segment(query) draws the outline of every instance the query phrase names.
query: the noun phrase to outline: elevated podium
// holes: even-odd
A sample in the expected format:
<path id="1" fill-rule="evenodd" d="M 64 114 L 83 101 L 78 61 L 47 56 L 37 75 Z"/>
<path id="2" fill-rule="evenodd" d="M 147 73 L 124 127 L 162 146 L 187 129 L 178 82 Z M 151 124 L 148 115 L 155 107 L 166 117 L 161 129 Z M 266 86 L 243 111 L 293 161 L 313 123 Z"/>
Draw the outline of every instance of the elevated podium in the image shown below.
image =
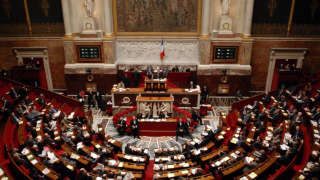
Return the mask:
<path id="1" fill-rule="evenodd" d="M 167 89 L 167 81 L 166 77 L 165 79 L 152 79 L 146 78 L 145 81 L 145 85 L 144 87 L 145 91 L 166 91 Z"/>
<path id="2" fill-rule="evenodd" d="M 161 112 L 162 112 L 166 115 L 173 112 L 173 104 L 174 100 L 173 96 L 165 97 L 147 97 L 139 95 L 136 99 L 137 105 L 137 113 L 140 113 L 144 115 L 149 118 L 151 117 L 153 118 L 157 118 L 160 113 Z"/>

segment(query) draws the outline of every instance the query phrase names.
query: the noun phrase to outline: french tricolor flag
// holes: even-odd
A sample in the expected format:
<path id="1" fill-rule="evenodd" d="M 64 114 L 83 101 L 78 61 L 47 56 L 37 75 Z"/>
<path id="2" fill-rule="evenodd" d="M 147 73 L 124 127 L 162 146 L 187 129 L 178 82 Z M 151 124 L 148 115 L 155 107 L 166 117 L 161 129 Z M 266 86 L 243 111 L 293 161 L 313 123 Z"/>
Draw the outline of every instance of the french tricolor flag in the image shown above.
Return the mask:
<path id="1" fill-rule="evenodd" d="M 164 44 L 164 40 L 162 40 L 161 43 L 160 56 L 160 58 L 162 61 L 165 55 Z"/>

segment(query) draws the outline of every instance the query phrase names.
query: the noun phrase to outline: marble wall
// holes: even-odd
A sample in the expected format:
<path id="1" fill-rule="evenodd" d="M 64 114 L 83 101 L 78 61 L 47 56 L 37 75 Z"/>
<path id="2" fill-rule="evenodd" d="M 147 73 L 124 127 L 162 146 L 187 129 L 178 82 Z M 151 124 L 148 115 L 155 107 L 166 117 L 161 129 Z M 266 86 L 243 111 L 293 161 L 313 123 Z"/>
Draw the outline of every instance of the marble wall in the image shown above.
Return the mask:
<path id="1" fill-rule="evenodd" d="M 186 40 L 180 39 L 170 39 L 164 41 L 165 52 L 165 56 L 163 60 L 160 59 L 161 39 L 156 39 L 152 40 L 152 39 L 147 40 L 137 39 L 130 40 L 126 39 L 118 39 L 116 42 L 116 63 L 119 64 L 184 64 L 188 65 L 189 64 L 193 65 L 195 64 L 199 64 L 199 41 L 195 39 Z"/>

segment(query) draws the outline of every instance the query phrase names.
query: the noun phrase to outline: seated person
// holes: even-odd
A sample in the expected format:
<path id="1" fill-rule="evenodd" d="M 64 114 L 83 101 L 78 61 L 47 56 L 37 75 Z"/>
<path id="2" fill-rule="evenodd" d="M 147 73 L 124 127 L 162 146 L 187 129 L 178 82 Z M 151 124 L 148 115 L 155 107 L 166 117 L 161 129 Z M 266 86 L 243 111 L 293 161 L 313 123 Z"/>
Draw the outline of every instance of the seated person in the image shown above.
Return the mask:
<path id="1" fill-rule="evenodd" d="M 43 107 L 47 106 L 46 105 L 45 98 L 43 94 L 41 93 L 39 98 L 36 99 L 38 104 Z"/>
<path id="2" fill-rule="evenodd" d="M 190 81 L 188 84 L 188 89 L 195 89 L 196 87 L 196 86 L 193 81 Z"/>
<path id="3" fill-rule="evenodd" d="M 16 99 L 20 96 L 18 94 L 14 87 L 11 87 L 11 88 L 9 92 L 10 97 L 15 100 Z"/>
<path id="4" fill-rule="evenodd" d="M 268 106 L 270 104 L 271 100 L 271 98 L 268 92 L 266 92 L 262 98 L 262 103 L 263 101 L 264 106 Z"/>
<path id="5" fill-rule="evenodd" d="M 30 121 L 35 121 L 38 116 L 40 116 L 40 112 L 37 110 L 35 106 L 33 106 L 31 110 L 30 109 L 31 112 L 25 117 Z"/>
<path id="6" fill-rule="evenodd" d="M 120 81 L 118 84 L 118 88 L 125 88 L 125 86 L 123 82 L 124 81 Z"/>
<path id="7" fill-rule="evenodd" d="M 11 108 L 11 104 L 4 95 L 1 100 L 2 101 L 2 105 L 1 110 L 3 112 L 8 112 Z"/>
<path id="8" fill-rule="evenodd" d="M 19 124 L 20 120 L 16 115 L 15 112 L 11 112 L 11 114 L 10 118 L 11 122 L 16 124 L 17 126 Z"/>
<path id="9" fill-rule="evenodd" d="M 24 99 L 28 94 L 28 89 L 24 86 L 18 90 L 18 92 L 20 99 Z"/>
<path id="10" fill-rule="evenodd" d="M 24 100 L 25 104 L 27 105 L 31 105 L 32 104 L 32 100 L 30 99 L 28 95 L 27 95 Z"/>

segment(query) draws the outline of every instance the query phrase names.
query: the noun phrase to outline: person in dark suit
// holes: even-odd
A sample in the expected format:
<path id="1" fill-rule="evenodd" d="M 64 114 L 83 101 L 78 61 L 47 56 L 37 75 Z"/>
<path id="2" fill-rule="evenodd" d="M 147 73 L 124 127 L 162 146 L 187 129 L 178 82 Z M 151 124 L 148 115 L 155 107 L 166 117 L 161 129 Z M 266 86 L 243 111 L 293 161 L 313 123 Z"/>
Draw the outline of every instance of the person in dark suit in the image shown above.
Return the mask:
<path id="1" fill-rule="evenodd" d="M 271 98 L 268 92 L 267 92 L 263 95 L 262 99 L 262 103 L 263 101 L 264 106 L 268 106 L 271 101 Z"/>
<path id="2" fill-rule="evenodd" d="M 139 132 L 139 125 L 138 121 L 136 117 L 133 117 L 133 118 L 130 123 L 130 127 L 134 138 L 138 137 L 136 138 L 140 139 Z"/>
<path id="3" fill-rule="evenodd" d="M 138 69 L 134 69 L 134 72 L 133 70 L 132 75 L 134 83 L 134 87 L 138 87 L 139 85 L 140 77 L 140 73 L 136 70 Z"/>
<path id="4" fill-rule="evenodd" d="M 128 73 L 124 73 L 124 75 L 122 81 L 124 84 L 125 88 L 129 88 L 130 86 L 130 80 L 127 74 Z"/>
<path id="5" fill-rule="evenodd" d="M 46 105 L 45 98 L 43 94 L 41 92 L 39 99 L 38 97 L 37 102 L 40 106 L 45 107 Z"/>
<path id="6" fill-rule="evenodd" d="M 24 86 L 18 90 L 18 92 L 20 99 L 24 99 L 28 94 L 28 89 Z"/>
<path id="7" fill-rule="evenodd" d="M 181 119 L 177 122 L 176 135 L 176 142 L 178 140 L 178 136 L 182 136 L 183 138 L 184 134 L 184 128 L 185 130 L 184 124 Z"/>
<path id="8" fill-rule="evenodd" d="M 11 122 L 17 125 L 19 124 L 20 119 L 16 116 L 15 112 L 11 112 L 11 114 L 10 118 Z"/>
<path id="9" fill-rule="evenodd" d="M 77 98 L 79 102 L 83 104 L 84 102 L 84 98 L 85 100 L 84 95 L 83 93 L 82 95 L 82 91 L 79 91 L 78 95 L 77 93 Z"/>
<path id="10" fill-rule="evenodd" d="M 203 124 L 201 116 L 199 116 L 197 112 L 194 110 L 192 112 L 192 117 L 191 115 L 192 120 L 196 122 L 201 124 L 202 126 Z"/>
<path id="11" fill-rule="evenodd" d="M 149 65 L 148 67 L 147 65 L 146 74 L 150 80 L 152 77 L 153 69 L 151 65 Z"/>
<path id="12" fill-rule="evenodd" d="M 101 109 L 102 99 L 102 94 L 98 91 L 96 91 L 95 96 L 96 101 L 99 109 Z"/>
<path id="13" fill-rule="evenodd" d="M 201 90 L 201 101 L 202 103 L 206 103 L 207 101 L 208 96 L 209 98 L 209 91 L 207 87 L 208 86 L 204 86 Z"/>
<path id="14" fill-rule="evenodd" d="M 176 67 L 173 67 L 171 71 L 174 72 L 179 72 L 179 70 L 178 66 L 174 66 Z"/>
<path id="15" fill-rule="evenodd" d="M 118 130 L 120 135 L 124 135 L 125 131 L 127 127 L 126 120 L 125 116 L 124 118 L 121 119 L 119 123 L 119 127 Z"/>
<path id="16" fill-rule="evenodd" d="M 188 89 L 195 89 L 196 87 L 196 86 L 193 81 L 189 81 L 188 85 Z"/>
<path id="17" fill-rule="evenodd" d="M 2 100 L 2 112 L 5 112 L 10 110 L 11 108 L 11 103 L 3 96 L 1 100 Z"/>
<path id="18" fill-rule="evenodd" d="M 20 96 L 18 94 L 14 87 L 11 87 L 11 88 L 9 92 L 10 97 L 15 100 L 16 99 Z"/>
<path id="19" fill-rule="evenodd" d="M 87 92 L 88 100 L 88 109 L 92 108 L 91 107 L 91 106 L 95 107 L 94 100 L 94 95 L 92 91 L 92 89 L 91 89 Z"/>
<path id="20" fill-rule="evenodd" d="M 296 126 L 294 131 L 295 131 L 292 135 L 292 139 L 295 140 L 304 138 L 303 137 L 303 131 L 301 130 L 299 125 Z"/>
<path id="21" fill-rule="evenodd" d="M 24 100 L 25 104 L 28 105 L 32 104 L 32 100 L 30 99 L 28 95 L 27 95 Z"/>

